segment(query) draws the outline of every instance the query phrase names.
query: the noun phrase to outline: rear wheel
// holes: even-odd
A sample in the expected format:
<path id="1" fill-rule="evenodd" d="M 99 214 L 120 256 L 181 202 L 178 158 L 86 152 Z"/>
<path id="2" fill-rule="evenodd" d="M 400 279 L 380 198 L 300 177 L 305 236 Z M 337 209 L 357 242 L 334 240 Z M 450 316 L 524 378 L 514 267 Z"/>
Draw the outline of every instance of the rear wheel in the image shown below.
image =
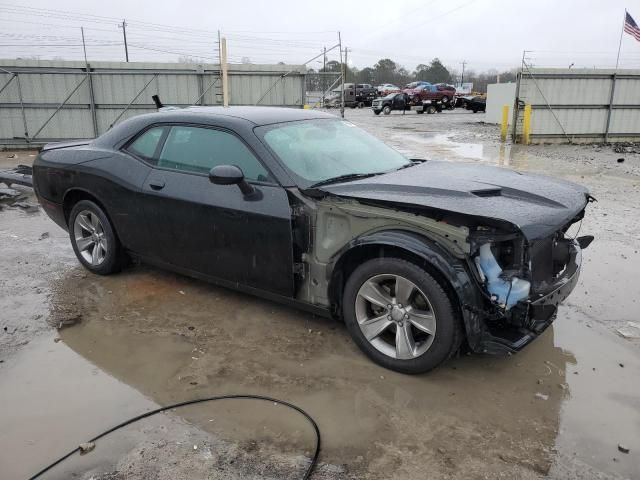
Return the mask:
<path id="1" fill-rule="evenodd" d="M 387 106 L 384 107 L 382 111 L 385 115 L 389 115 L 391 112 L 391 107 L 387 105 Z"/>
<path id="2" fill-rule="evenodd" d="M 69 218 L 69 232 L 72 246 L 77 257 L 84 267 L 96 274 L 106 275 L 119 271 L 125 262 L 126 256 L 109 220 L 104 211 L 95 203 L 89 200 L 80 200 L 72 209 Z"/>
<path id="3" fill-rule="evenodd" d="M 442 101 L 445 105 L 446 104 L 449 102 L 449 97 L 445 95 L 445 96 L 442 97 Z"/>
<path id="4" fill-rule="evenodd" d="M 462 341 L 462 327 L 449 298 L 439 283 L 421 267 L 405 260 L 394 258 L 377 258 L 365 262 L 352 273 L 347 282 L 344 293 L 343 310 L 346 325 L 355 342 L 365 354 L 378 364 L 395 371 L 411 374 L 423 373 L 436 367 L 449 358 L 457 351 Z"/>

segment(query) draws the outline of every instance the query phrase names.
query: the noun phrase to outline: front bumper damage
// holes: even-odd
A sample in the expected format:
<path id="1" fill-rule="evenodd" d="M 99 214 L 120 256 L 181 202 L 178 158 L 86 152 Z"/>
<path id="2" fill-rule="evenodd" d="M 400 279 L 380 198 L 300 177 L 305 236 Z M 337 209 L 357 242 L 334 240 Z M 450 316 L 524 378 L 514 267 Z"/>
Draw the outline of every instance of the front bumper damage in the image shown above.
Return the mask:
<path id="1" fill-rule="evenodd" d="M 569 256 L 566 267 L 560 276 L 552 283 L 534 293 L 527 299 L 519 302 L 508 311 L 501 314 L 485 317 L 482 333 L 471 346 L 474 351 L 482 353 L 496 354 L 513 353 L 519 351 L 541 334 L 555 320 L 558 306 L 573 290 L 578 282 L 582 263 L 581 239 L 572 239 L 569 244 Z M 469 312 L 474 315 L 480 312 Z"/>

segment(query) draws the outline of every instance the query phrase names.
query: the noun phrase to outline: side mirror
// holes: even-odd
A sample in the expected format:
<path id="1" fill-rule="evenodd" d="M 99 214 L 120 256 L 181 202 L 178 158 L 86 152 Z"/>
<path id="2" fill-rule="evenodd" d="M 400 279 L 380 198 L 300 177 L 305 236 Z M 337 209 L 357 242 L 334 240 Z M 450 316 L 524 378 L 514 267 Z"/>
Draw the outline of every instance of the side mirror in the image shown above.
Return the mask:
<path id="1" fill-rule="evenodd" d="M 237 185 L 245 196 L 254 193 L 254 189 L 250 184 L 245 181 L 243 172 L 239 167 L 232 165 L 219 165 L 211 169 L 209 173 L 209 179 L 211 183 L 218 185 Z"/>

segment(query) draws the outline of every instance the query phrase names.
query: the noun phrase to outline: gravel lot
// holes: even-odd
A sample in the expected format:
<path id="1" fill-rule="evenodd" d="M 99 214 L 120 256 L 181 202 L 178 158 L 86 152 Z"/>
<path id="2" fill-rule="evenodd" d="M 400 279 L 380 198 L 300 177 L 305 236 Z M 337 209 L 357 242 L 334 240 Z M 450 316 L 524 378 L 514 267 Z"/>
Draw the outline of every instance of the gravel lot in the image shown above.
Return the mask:
<path id="1" fill-rule="evenodd" d="M 410 377 L 387 371 L 371 363 L 358 351 L 341 324 L 139 264 L 111 277 L 97 277 L 83 270 L 75 260 L 67 235 L 39 210 L 5 206 L 0 211 L 0 406 L 0 478 L 25 478 L 95 434 L 140 412 L 173 402 L 218 394 L 245 393 L 269 395 L 300 405 L 316 419 L 323 434 L 322 464 L 314 479 L 500 478 L 611 479 L 640 478 L 640 339 L 624 338 L 618 331 L 640 320 L 640 282 L 636 281 L 640 257 L 640 154 L 616 153 L 610 146 L 514 146 L 500 144 L 498 127 L 482 123 L 484 115 L 458 111 L 433 115 L 399 114 L 378 117 L 366 110 L 346 110 L 347 118 L 413 157 L 487 163 L 561 177 L 587 185 L 599 202 L 590 205 L 580 233 L 596 235 L 596 241 L 584 252 L 585 264 L 579 285 L 560 310 L 556 323 L 524 351 L 512 357 L 461 356 L 428 375 Z M 104 438 L 90 454 L 70 458 L 46 479 L 173 479 L 300 478 L 313 448 L 314 434 L 302 418 L 279 406 L 246 400 L 202 405 L 157 416 Z M 0 152 L 0 168 L 33 161 L 32 152 L 19 152 L 11 159 L 8 152 Z M 29 189 L 17 187 L 31 203 L 37 202 Z M 628 455 L 618 450 L 619 443 L 631 449 Z"/>

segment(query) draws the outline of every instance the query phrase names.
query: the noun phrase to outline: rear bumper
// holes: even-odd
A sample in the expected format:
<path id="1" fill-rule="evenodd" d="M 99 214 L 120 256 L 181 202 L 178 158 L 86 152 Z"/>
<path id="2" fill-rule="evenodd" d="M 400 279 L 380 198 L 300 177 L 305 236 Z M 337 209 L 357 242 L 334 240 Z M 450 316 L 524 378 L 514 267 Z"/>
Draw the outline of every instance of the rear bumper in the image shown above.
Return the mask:
<path id="1" fill-rule="evenodd" d="M 573 240 L 570 247 L 570 256 L 565 270 L 555 283 L 544 290 L 533 294 L 528 300 L 520 302 L 509 310 L 504 322 L 494 325 L 489 325 L 481 341 L 475 346 L 474 351 L 493 354 L 512 353 L 519 351 L 536 338 L 553 323 L 556 317 L 558 305 L 568 297 L 578 283 L 582 262 L 582 254 L 581 249 L 577 241 Z"/>
<path id="2" fill-rule="evenodd" d="M 55 202 L 54 203 L 39 196 L 38 197 L 39 202 L 49 217 L 58 225 L 65 230 L 68 230 L 68 226 L 66 222 L 63 205 Z"/>

